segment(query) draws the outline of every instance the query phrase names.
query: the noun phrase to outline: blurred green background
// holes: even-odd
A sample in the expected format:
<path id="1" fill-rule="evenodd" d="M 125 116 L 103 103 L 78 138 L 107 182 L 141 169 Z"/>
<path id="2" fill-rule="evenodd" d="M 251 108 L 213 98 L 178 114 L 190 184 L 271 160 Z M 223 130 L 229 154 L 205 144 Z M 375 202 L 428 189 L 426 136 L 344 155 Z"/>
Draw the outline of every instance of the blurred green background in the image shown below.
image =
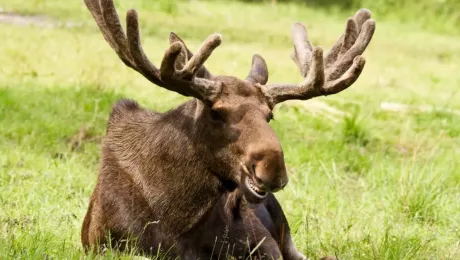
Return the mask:
<path id="1" fill-rule="evenodd" d="M 438 32 L 450 33 L 454 32 L 458 33 L 460 28 L 460 0 L 425 0 L 417 1 L 411 0 L 407 1 L 393 0 L 303 0 L 242 0 L 242 2 L 259 3 L 295 3 L 301 6 L 306 6 L 331 10 L 342 11 L 348 11 L 358 9 L 364 6 L 369 9 L 375 14 L 382 18 L 389 19 L 394 19 L 400 22 L 418 24 L 425 28 L 431 29 Z"/>
<path id="2" fill-rule="evenodd" d="M 460 20 L 460 1 L 398 1 L 394 0 L 306 1 L 180 1 L 124 0 L 115 2 L 124 25 L 124 14 L 131 7 L 139 12 L 144 49 L 155 64 L 160 64 L 170 30 L 178 33 L 194 51 L 210 33 L 221 32 L 224 41 L 205 64 L 215 74 L 233 75 L 243 78 L 248 74 L 252 54 L 259 53 L 267 60 L 270 74 L 269 82 L 299 82 L 301 78 L 289 56 L 292 50 L 290 27 L 293 22 L 302 21 L 306 26 L 313 44 L 328 49 L 345 29 L 345 20 L 361 7 L 369 8 L 378 24 L 374 37 L 365 54 L 367 64 L 360 78 L 351 88 L 337 95 L 303 102 L 288 102 L 275 108 L 275 120 L 271 123 L 282 143 L 291 180 L 287 188 L 277 195 L 290 222 L 296 246 L 313 260 L 327 254 L 336 255 L 341 259 L 460 259 Z M 97 175 L 100 146 L 111 105 L 121 98 L 130 98 L 151 109 L 164 112 L 189 99 L 154 86 L 122 63 L 104 40 L 82 1 L 34 0 L 0 0 L 0 259 L 85 259 L 79 240 L 80 228 Z M 133 258 L 130 254 L 119 255 L 109 251 L 105 258 Z"/>

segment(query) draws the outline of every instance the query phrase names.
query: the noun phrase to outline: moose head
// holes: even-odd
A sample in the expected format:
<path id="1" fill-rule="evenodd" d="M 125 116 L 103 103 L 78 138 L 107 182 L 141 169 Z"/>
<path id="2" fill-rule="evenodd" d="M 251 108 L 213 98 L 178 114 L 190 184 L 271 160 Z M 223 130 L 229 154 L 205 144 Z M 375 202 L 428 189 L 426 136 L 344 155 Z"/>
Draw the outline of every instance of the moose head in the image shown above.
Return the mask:
<path id="1" fill-rule="evenodd" d="M 369 11 L 363 9 L 347 21 L 346 31 L 324 57 L 322 48 L 313 46 L 309 41 L 305 27 L 300 23 L 295 23 L 292 28 L 292 36 L 294 51 L 291 56 L 305 80 L 297 84 L 267 84 L 268 78 L 267 66 L 263 58 L 257 54 L 252 57 L 252 66 L 248 75 L 244 80 L 231 76 L 214 76 L 203 65 L 217 47 L 221 44 L 222 38 L 220 34 L 213 34 L 207 38 L 194 55 L 176 34 L 171 33 L 169 39 L 170 45 L 165 52 L 159 69 L 152 64 L 143 50 L 139 32 L 138 15 L 135 10 L 128 10 L 126 18 L 127 24 L 126 35 L 121 25 L 112 0 L 95 1 L 84 0 L 106 40 L 125 64 L 139 73 L 156 85 L 183 95 L 195 98 L 197 104 L 192 114 L 194 123 L 206 134 L 206 138 L 199 140 L 202 147 L 211 155 L 209 169 L 231 190 L 239 186 L 248 201 L 255 202 L 263 200 L 268 192 L 275 192 L 283 188 L 288 182 L 283 152 L 279 140 L 269 123 L 272 118 L 275 105 L 288 100 L 307 100 L 315 97 L 335 94 L 344 90 L 355 82 L 364 68 L 365 60 L 361 55 L 371 40 L 375 27 Z"/>

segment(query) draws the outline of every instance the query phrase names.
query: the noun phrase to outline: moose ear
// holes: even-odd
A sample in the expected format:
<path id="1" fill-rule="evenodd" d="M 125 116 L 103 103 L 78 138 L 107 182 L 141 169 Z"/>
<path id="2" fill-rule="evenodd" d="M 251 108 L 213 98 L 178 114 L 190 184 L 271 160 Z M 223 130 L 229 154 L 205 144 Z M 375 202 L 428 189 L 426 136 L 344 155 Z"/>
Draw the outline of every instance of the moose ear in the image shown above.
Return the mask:
<path id="1" fill-rule="evenodd" d="M 252 60 L 252 66 L 250 71 L 246 79 L 246 80 L 251 82 L 254 83 L 258 83 L 264 85 L 267 83 L 268 79 L 268 71 L 267 66 L 265 61 L 260 55 L 256 54 L 254 54 Z"/>

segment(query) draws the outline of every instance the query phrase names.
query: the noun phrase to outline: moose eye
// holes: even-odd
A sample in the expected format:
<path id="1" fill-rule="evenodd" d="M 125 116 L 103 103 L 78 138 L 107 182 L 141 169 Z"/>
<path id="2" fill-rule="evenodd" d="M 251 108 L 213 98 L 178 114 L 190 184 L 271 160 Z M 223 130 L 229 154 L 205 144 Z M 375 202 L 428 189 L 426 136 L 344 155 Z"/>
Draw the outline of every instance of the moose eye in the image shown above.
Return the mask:
<path id="1" fill-rule="evenodd" d="M 212 120 L 215 121 L 219 121 L 223 122 L 224 120 L 221 114 L 217 111 L 213 109 L 211 109 L 210 115 Z"/>

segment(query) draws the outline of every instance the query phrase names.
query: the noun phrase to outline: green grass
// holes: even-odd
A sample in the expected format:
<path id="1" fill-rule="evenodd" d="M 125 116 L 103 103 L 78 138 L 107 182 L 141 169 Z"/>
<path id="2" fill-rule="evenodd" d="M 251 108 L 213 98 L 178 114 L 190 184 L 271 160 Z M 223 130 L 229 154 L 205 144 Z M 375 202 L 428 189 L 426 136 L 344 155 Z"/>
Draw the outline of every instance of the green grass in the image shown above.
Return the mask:
<path id="1" fill-rule="evenodd" d="M 449 113 L 445 109 L 460 109 L 460 36 L 425 31 L 415 24 L 401 24 L 377 17 L 377 31 L 365 55 L 367 63 L 363 74 L 352 88 L 338 95 L 319 99 L 348 114 L 334 121 L 310 112 L 302 106 L 287 103 L 277 107 L 272 125 L 278 134 L 284 150 L 291 181 L 285 190 L 277 194 L 291 224 L 295 244 L 312 259 L 328 254 L 336 254 L 341 259 L 460 259 L 460 116 Z M 79 240 L 80 228 L 97 175 L 100 148 L 97 139 L 88 138 L 79 149 L 72 149 L 71 140 L 83 126 L 88 128 L 90 137 L 103 135 L 111 105 L 123 97 L 131 98 L 154 110 L 165 111 L 188 99 L 154 86 L 121 63 L 102 37 L 81 1 L 0 0 L 0 7 L 6 10 L 30 13 L 43 13 L 60 20 L 82 23 L 81 27 L 48 29 L 33 27 L 23 27 L 1 24 L 0 95 L 0 258 L 35 259 L 81 259 L 84 255 Z M 223 33 L 224 41 L 205 65 L 213 72 L 243 77 L 248 73 L 252 54 L 257 52 L 266 58 L 270 73 L 270 82 L 293 82 L 301 79 L 289 56 L 291 49 L 289 33 L 291 22 L 302 21 L 306 24 L 313 43 L 329 48 L 342 31 L 347 17 L 354 13 L 329 13 L 322 9 L 313 9 L 293 4 L 277 5 L 189 1 L 178 4 L 168 4 L 137 0 L 133 1 L 118 1 L 121 15 L 132 6 L 139 10 L 145 50 L 157 65 L 167 45 L 167 33 L 172 30 L 184 37 L 190 47 L 195 50 L 207 35 L 215 31 Z M 430 105 L 439 109 L 433 112 L 388 112 L 379 108 L 383 101 L 416 105 Z M 109 253 L 105 258 L 121 257 L 114 253 Z M 307 100 L 306 107 L 314 104 Z"/>

